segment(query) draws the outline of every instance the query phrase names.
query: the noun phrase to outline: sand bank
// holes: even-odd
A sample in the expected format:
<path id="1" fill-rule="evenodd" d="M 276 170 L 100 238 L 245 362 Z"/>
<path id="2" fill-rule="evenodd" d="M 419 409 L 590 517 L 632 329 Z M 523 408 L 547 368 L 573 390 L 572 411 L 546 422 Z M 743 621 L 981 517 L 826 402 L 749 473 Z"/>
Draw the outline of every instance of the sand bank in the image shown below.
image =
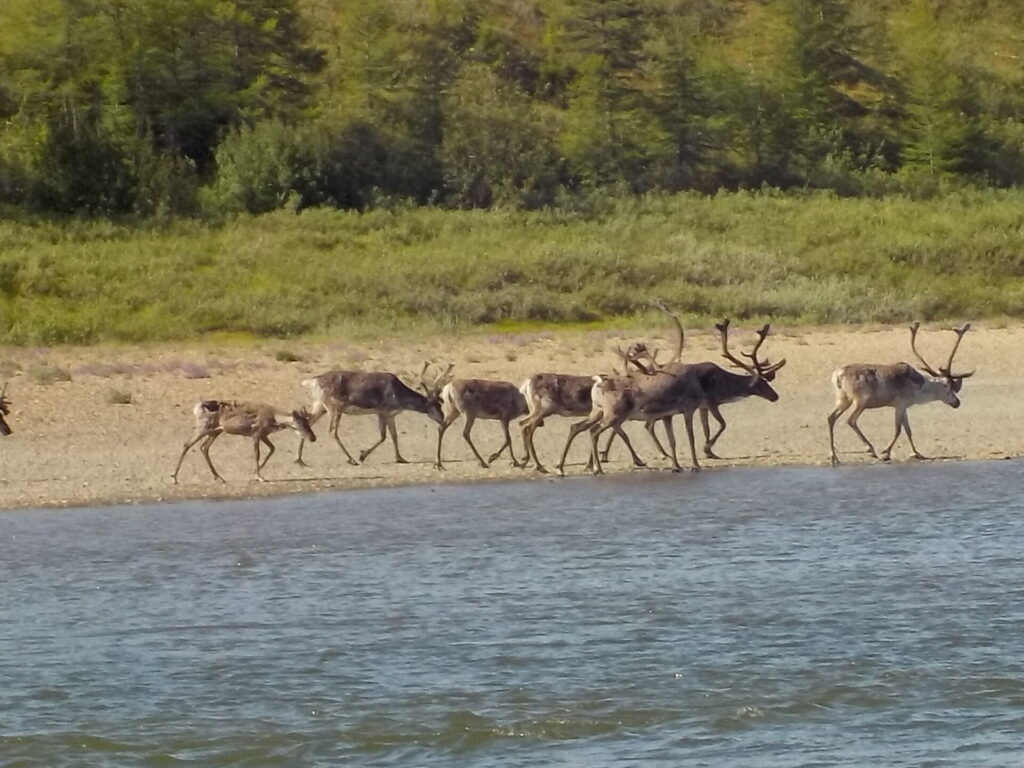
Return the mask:
<path id="1" fill-rule="evenodd" d="M 531 470 L 514 469 L 502 458 L 486 471 L 477 465 L 456 426 L 445 437 L 446 472 L 433 469 L 436 426 L 421 414 L 402 414 L 398 420 L 402 451 L 411 464 L 397 465 L 387 442 L 363 466 L 348 466 L 330 438 L 306 447 L 307 469 L 292 463 L 298 437 L 289 431 L 272 438 L 279 450 L 265 469 L 266 484 L 253 481 L 251 442 L 226 435 L 210 451 L 227 484 L 213 481 L 197 449 L 186 458 L 177 486 L 169 478 L 182 446 L 192 431 L 192 404 L 202 398 L 258 400 L 289 408 L 308 403 L 301 380 L 334 367 L 394 371 L 413 384 L 424 360 L 455 364 L 455 375 L 519 381 L 535 371 L 590 373 L 612 370 L 614 347 L 641 337 L 667 351 L 672 345 L 663 327 L 644 334 L 599 332 L 496 334 L 358 343 L 340 341 L 48 349 L 4 349 L 0 355 L 13 405 L 10 421 L 16 433 L 0 442 L 0 508 L 89 505 L 194 498 L 226 498 L 409 484 L 542 477 Z M 826 417 L 833 404 L 829 373 L 841 363 L 911 360 L 906 328 L 778 328 L 762 350 L 767 357 L 788 359 L 775 384 L 782 398 L 775 404 L 755 399 L 723 408 L 730 427 L 716 448 L 723 461 L 705 461 L 708 468 L 738 465 L 826 465 L 828 456 Z M 964 385 L 960 410 L 935 403 L 910 410 L 916 444 L 925 455 L 948 460 L 988 459 L 1024 456 L 1024 355 L 1024 327 L 985 327 L 983 323 L 967 334 L 955 367 L 978 370 Z M 341 433 L 350 450 L 364 448 L 376 439 L 377 419 L 372 416 L 343 417 Z M 537 448 L 549 465 L 557 461 L 570 421 L 554 417 L 537 434 Z M 893 410 L 866 412 L 860 425 L 879 449 L 892 437 Z M 933 366 L 944 363 L 954 335 L 929 328 L 921 336 L 920 347 Z M 708 331 L 689 333 L 685 360 L 719 360 L 717 338 Z M 850 429 L 840 421 L 837 441 L 844 463 L 871 461 Z M 500 443 L 498 423 L 478 422 L 473 437 L 485 456 Z M 666 469 L 636 423 L 629 427 L 636 446 L 654 469 Z M 586 441 L 578 440 L 570 456 L 569 474 L 582 474 Z M 636 472 L 620 451 L 606 467 L 609 472 Z M 740 348 L 752 342 L 752 328 L 739 326 L 733 339 Z M 903 438 L 894 451 L 894 462 L 907 461 L 909 447 Z M 316 430 L 326 438 L 326 420 Z M 301 360 L 283 362 L 284 352 Z"/>

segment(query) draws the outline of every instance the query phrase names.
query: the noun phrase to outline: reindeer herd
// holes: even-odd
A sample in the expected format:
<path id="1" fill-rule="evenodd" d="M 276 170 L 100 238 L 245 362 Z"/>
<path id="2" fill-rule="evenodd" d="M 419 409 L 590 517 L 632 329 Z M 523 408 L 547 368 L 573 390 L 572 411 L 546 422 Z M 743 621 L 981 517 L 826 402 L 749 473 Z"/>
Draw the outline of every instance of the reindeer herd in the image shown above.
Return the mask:
<path id="1" fill-rule="evenodd" d="M 700 470 L 692 417 L 699 414 L 703 435 L 703 456 L 717 460 L 713 447 L 727 427 L 720 408 L 728 403 L 754 396 L 774 403 L 779 397 L 772 384 L 786 359 L 773 363 L 759 356 L 770 326 L 760 328 L 752 350 L 737 356 L 729 349 L 729 320 L 716 325 L 723 358 L 736 370 L 729 370 L 713 362 L 681 363 L 685 334 L 679 318 L 669 312 L 677 335 L 676 353 L 664 363 L 640 341 L 616 351 L 625 368 L 620 373 L 589 375 L 537 372 L 518 385 L 505 381 L 452 377 L 452 365 L 433 371 L 427 362 L 420 373 L 420 393 L 392 373 L 333 370 L 302 382 L 312 397 L 312 407 L 288 411 L 264 404 L 209 400 L 194 405 L 195 433 L 184 445 L 171 479 L 176 483 L 185 456 L 197 443 L 214 478 L 223 481 L 210 459 L 209 448 L 221 433 L 252 438 L 256 479 L 263 481 L 262 470 L 275 450 L 268 435 L 290 428 L 301 436 L 295 461 L 306 467 L 302 457 L 305 441 L 316 441 L 312 426 L 325 414 L 329 416 L 329 432 L 350 465 L 362 464 L 390 435 L 396 463 L 408 463 L 400 451 L 395 417 L 404 411 L 420 412 L 438 424 L 435 467 L 444 470 L 442 451 L 446 431 L 463 416 L 463 437 L 481 467 L 486 468 L 508 450 L 513 465 L 547 472 L 534 443 L 535 432 L 553 416 L 575 417 L 556 468 L 563 475 L 569 449 L 578 435 L 588 432 L 590 443 L 589 471 L 599 475 L 614 438 L 620 438 L 637 467 L 646 466 L 623 428 L 626 421 L 642 421 L 656 448 L 679 472 L 673 418 L 683 417 L 692 470 Z M 865 409 L 892 407 L 895 411 L 895 434 L 880 456 L 887 462 L 898 437 L 905 430 L 915 457 L 923 458 L 914 445 L 907 415 L 909 406 L 938 400 L 958 408 L 962 381 L 974 373 L 952 373 L 953 360 L 969 324 L 955 330 L 956 340 L 945 366 L 934 370 L 918 353 L 916 342 L 919 324 L 910 327 L 912 351 L 927 375 L 907 363 L 846 365 L 831 375 L 837 403 L 827 419 L 833 467 L 838 463 L 833 425 L 846 410 L 854 408 L 847 421 L 875 459 L 879 456 L 856 424 Z M 378 416 L 379 440 L 354 457 L 338 435 L 342 415 L 371 415 Z M 501 424 L 504 439 L 500 448 L 485 459 L 471 439 L 476 420 L 495 420 Z M 517 459 L 510 431 L 514 421 L 521 430 L 524 456 Z M 665 448 L 654 431 L 660 421 L 669 447 Z M 7 414 L 8 401 L 0 394 L 0 412 Z M 599 449 L 599 436 L 610 432 L 603 449 Z M 709 418 L 717 423 L 713 435 Z M 0 417 L 0 429 L 8 428 Z"/>
<path id="2" fill-rule="evenodd" d="M 717 460 L 713 447 L 726 428 L 721 406 L 752 396 L 775 402 L 780 398 L 772 384 L 786 359 L 773 363 L 758 356 L 771 328 L 766 324 L 759 330 L 752 350 L 737 357 L 729 348 L 729 319 L 716 325 L 722 356 L 735 370 L 728 370 L 714 362 L 682 363 L 685 333 L 678 317 L 662 307 L 671 318 L 677 337 L 676 351 L 667 362 L 660 362 L 642 341 L 616 351 L 625 368 L 620 373 L 589 375 L 537 372 L 518 385 L 505 381 L 452 377 L 452 365 L 432 373 L 428 362 L 419 373 L 421 392 L 412 389 L 393 373 L 333 370 L 302 382 L 312 397 L 312 407 L 289 411 L 262 403 L 204 400 L 194 405 L 195 432 L 183 447 L 171 478 L 175 484 L 187 453 L 197 444 L 214 478 L 223 482 L 210 457 L 210 447 L 221 434 L 248 436 L 253 442 L 255 478 L 263 482 L 262 470 L 276 450 L 269 437 L 276 432 L 291 428 L 301 436 L 295 461 L 303 466 L 303 444 L 317 440 L 312 426 L 325 414 L 329 416 L 328 430 L 350 465 L 362 464 L 390 435 L 396 463 L 408 463 L 399 449 L 396 415 L 408 411 L 422 413 L 439 425 L 434 466 L 443 471 L 442 447 L 446 431 L 463 416 L 463 437 L 481 466 L 486 468 L 508 450 L 513 465 L 547 473 L 534 442 L 535 433 L 554 415 L 580 419 L 571 425 L 556 470 L 563 475 L 570 446 L 585 431 L 590 439 L 589 471 L 599 475 L 615 437 L 621 439 L 637 468 L 646 466 L 623 428 L 626 421 L 642 421 L 657 450 L 679 471 L 673 418 L 683 418 L 692 470 L 700 470 L 692 417 L 699 414 L 704 441 L 703 456 Z M 835 445 L 835 422 L 852 407 L 847 423 L 865 445 L 869 455 L 887 462 L 900 435 L 905 431 L 914 457 L 923 458 L 914 443 L 906 410 L 913 405 L 936 401 L 958 408 L 963 381 L 975 372 L 953 373 L 953 361 L 969 324 L 951 330 L 957 335 L 945 366 L 934 368 L 923 359 L 916 346 L 919 323 L 910 326 L 910 348 L 925 373 L 907 363 L 846 365 L 834 370 L 831 379 L 837 403 L 827 418 L 832 466 L 839 463 Z M 355 459 L 338 434 L 342 415 L 371 415 L 378 417 L 379 438 Z M 880 456 L 857 424 L 864 410 L 887 407 L 895 409 L 895 432 Z M 504 439 L 500 448 L 485 460 L 471 438 L 476 420 L 496 420 L 501 424 Z M 6 383 L 0 393 L 0 436 L 11 435 Z M 510 432 L 513 421 L 521 428 L 524 456 L 517 459 Z M 654 431 L 660 421 L 669 447 L 665 448 Z M 599 449 L 599 436 L 610 432 L 603 449 Z M 717 422 L 712 435 L 709 417 Z"/>

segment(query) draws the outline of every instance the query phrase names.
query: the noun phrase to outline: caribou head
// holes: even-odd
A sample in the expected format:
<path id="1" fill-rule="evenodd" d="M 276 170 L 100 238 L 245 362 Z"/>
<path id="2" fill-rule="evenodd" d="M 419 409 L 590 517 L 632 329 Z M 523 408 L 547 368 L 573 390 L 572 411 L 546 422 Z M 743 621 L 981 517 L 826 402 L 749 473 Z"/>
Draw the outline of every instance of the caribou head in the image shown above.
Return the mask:
<path id="1" fill-rule="evenodd" d="M 715 326 L 720 335 L 723 356 L 735 366 L 748 373 L 751 378 L 750 383 L 751 393 L 763 397 L 772 402 L 777 401 L 779 397 L 776 391 L 771 387 L 770 382 L 774 380 L 776 373 L 787 363 L 785 358 L 776 363 L 758 359 L 758 352 L 769 333 L 770 328 L 769 324 L 765 324 L 758 332 L 758 339 L 750 353 L 741 352 L 750 362 L 746 363 L 733 355 L 728 348 L 728 336 L 730 321 L 727 317 Z"/>
<path id="2" fill-rule="evenodd" d="M 912 351 L 926 373 L 933 377 L 934 383 L 941 382 L 948 391 L 948 395 L 941 397 L 943 401 L 955 408 L 959 407 L 960 401 L 957 395 L 961 390 L 964 379 L 974 375 L 975 371 L 955 374 L 952 371 L 952 363 L 964 335 L 971 328 L 970 323 L 965 323 L 962 327 L 949 329 L 955 333 L 957 337 L 945 366 L 939 367 L 937 371 L 928 364 L 916 348 L 916 339 L 920 324 L 916 320 L 910 327 Z"/>
<path id="3" fill-rule="evenodd" d="M 428 378 L 427 374 L 430 364 L 425 361 L 419 377 L 421 386 L 427 401 L 426 415 L 440 425 L 444 418 L 441 405 L 440 394 L 444 386 L 452 380 L 451 372 L 455 364 L 448 364 L 447 368 L 432 378 Z"/>

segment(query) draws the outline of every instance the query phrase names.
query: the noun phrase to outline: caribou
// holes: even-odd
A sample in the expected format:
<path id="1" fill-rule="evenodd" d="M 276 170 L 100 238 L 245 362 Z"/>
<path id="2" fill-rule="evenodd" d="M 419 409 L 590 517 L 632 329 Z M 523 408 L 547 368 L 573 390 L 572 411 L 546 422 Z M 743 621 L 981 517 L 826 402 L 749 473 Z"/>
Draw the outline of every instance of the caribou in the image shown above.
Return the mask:
<path id="1" fill-rule="evenodd" d="M 752 396 L 761 397 L 774 403 L 780 398 L 771 385 L 777 373 L 787 362 L 784 358 L 776 363 L 758 359 L 758 352 L 771 330 L 767 323 L 757 332 L 757 340 L 751 352 L 741 352 L 750 362 L 738 359 L 728 348 L 730 320 L 726 318 L 715 326 L 720 338 L 723 357 L 745 373 L 734 373 L 711 361 L 688 364 L 679 362 L 685 341 L 685 333 L 679 318 L 663 306 L 659 305 L 668 314 L 676 328 L 678 340 L 676 353 L 667 363 L 659 364 L 655 355 L 647 356 L 648 363 L 656 369 L 668 373 L 685 371 L 688 375 L 696 377 L 705 396 L 698 409 L 704 438 L 703 452 L 706 458 L 719 459 L 712 449 L 727 427 L 720 406 Z M 667 458 L 672 458 L 661 444 L 654 431 L 657 420 L 647 420 L 645 428 L 661 455 Z M 607 460 L 610 447 L 617 433 L 613 433 L 605 445 L 600 458 Z M 715 418 L 718 426 L 714 435 L 710 432 L 709 414 Z M 639 346 L 638 357 L 643 357 L 646 350 L 642 343 L 629 348 L 632 353 Z M 662 418 L 667 432 L 671 431 L 671 417 Z"/>
<path id="2" fill-rule="evenodd" d="M 443 416 L 439 427 L 435 468 L 443 471 L 442 446 L 445 431 L 462 415 L 466 416 L 462 435 L 481 466 L 486 468 L 499 457 L 507 448 L 510 452 L 512 465 L 518 468 L 524 465 L 516 459 L 509 429 L 510 422 L 527 413 L 527 403 L 519 388 L 511 382 L 479 379 L 455 379 L 445 385 L 440 394 L 440 399 Z M 471 431 L 476 419 L 500 421 L 505 439 L 502 446 L 485 461 L 471 439 Z"/>
<path id="3" fill-rule="evenodd" d="M 404 464 L 409 462 L 400 454 L 395 417 L 399 412 L 408 411 L 423 413 L 439 425 L 442 420 L 439 392 L 449 378 L 453 365 L 432 379 L 426 378 L 430 363 L 425 362 L 419 376 L 423 394 L 412 389 L 394 374 L 386 372 L 331 371 L 301 382 L 311 392 L 313 399 L 310 420 L 313 424 L 326 413 L 330 415 L 329 430 L 350 465 L 357 465 L 365 461 L 384 440 L 389 432 L 393 444 L 396 463 Z M 358 463 L 352 456 L 338 434 L 340 419 L 343 414 L 373 414 L 378 417 L 379 441 L 360 452 Z M 306 467 L 302 457 L 303 441 L 300 441 L 296 462 Z"/>
<path id="4" fill-rule="evenodd" d="M 750 361 L 744 362 L 733 355 L 728 348 L 729 318 L 715 326 L 720 336 L 723 357 L 744 373 L 736 373 L 725 369 L 713 362 L 695 364 L 699 371 L 698 376 L 706 396 L 705 402 L 700 409 L 701 424 L 705 439 L 703 451 L 706 458 L 719 459 L 712 449 L 726 429 L 726 423 L 720 409 L 723 405 L 751 397 L 760 397 L 770 402 L 778 402 L 779 396 L 771 384 L 777 373 L 786 363 L 785 357 L 776 363 L 759 360 L 757 355 L 771 328 L 767 323 L 757 332 L 757 340 L 751 352 L 740 353 Z M 710 413 L 718 423 L 715 434 L 711 436 L 708 417 Z"/>
<path id="5" fill-rule="evenodd" d="M 895 432 L 891 441 L 881 454 L 881 461 L 889 461 L 892 450 L 902 431 L 906 432 L 914 458 L 925 459 L 914 444 L 907 414 L 908 408 L 914 405 L 937 401 L 958 409 L 961 403 L 959 395 L 964 379 L 973 375 L 975 371 L 954 374 L 951 366 L 964 335 L 970 328 L 969 322 L 959 328 L 953 328 L 956 338 L 946 365 L 936 370 L 927 363 L 915 347 L 920 323 L 914 322 L 910 327 L 910 339 L 911 349 L 927 376 L 906 362 L 891 364 L 853 364 L 840 367 L 833 372 L 831 379 L 836 399 L 834 410 L 827 417 L 831 452 L 830 460 L 833 467 L 839 463 L 835 444 L 834 425 L 839 416 L 852 406 L 853 411 L 846 421 L 867 448 L 867 453 L 874 458 L 879 458 L 873 446 L 856 423 L 864 410 L 891 406 L 895 411 Z"/>
<path id="6" fill-rule="evenodd" d="M 536 470 L 542 473 L 548 473 L 537 454 L 533 438 L 537 428 L 543 425 L 546 418 L 552 416 L 580 417 L 588 415 L 591 409 L 591 390 L 594 385 L 593 376 L 581 375 L 550 373 L 537 373 L 523 381 L 519 389 L 525 400 L 529 414 L 518 422 L 522 430 L 524 447 L 527 462 L 532 461 Z"/>
<path id="7" fill-rule="evenodd" d="M 255 479 L 263 482 L 262 470 L 276 449 L 269 439 L 270 434 L 285 429 L 293 429 L 303 438 L 314 442 L 316 437 L 311 428 L 309 413 L 305 409 L 286 411 L 267 404 L 212 400 L 205 400 L 196 403 L 193 409 L 196 427 L 194 436 L 185 443 L 171 479 L 176 485 L 184 457 L 197 442 L 204 440 L 200 448 L 208 466 L 215 479 L 225 482 L 214 466 L 208 452 L 215 440 L 222 434 L 228 434 L 252 437 L 255 459 Z M 267 446 L 268 451 L 261 461 L 261 443 Z"/>
<path id="8" fill-rule="evenodd" d="M 600 434 L 610 429 L 622 439 L 633 456 L 635 464 L 643 467 L 621 425 L 628 419 L 647 421 L 668 420 L 679 413 L 684 416 L 693 470 L 699 471 L 693 432 L 693 415 L 704 400 L 703 390 L 690 365 L 678 364 L 662 367 L 642 362 L 639 358 L 619 351 L 625 362 L 641 369 L 640 375 L 595 375 L 591 394 L 591 411 L 588 417 L 572 425 L 557 469 L 563 475 L 565 461 L 570 447 L 576 436 L 585 431 L 590 430 L 591 442 L 590 468 L 595 475 L 603 472 L 597 441 Z M 677 458 L 674 431 L 668 426 L 669 455 L 674 471 L 682 471 Z"/>

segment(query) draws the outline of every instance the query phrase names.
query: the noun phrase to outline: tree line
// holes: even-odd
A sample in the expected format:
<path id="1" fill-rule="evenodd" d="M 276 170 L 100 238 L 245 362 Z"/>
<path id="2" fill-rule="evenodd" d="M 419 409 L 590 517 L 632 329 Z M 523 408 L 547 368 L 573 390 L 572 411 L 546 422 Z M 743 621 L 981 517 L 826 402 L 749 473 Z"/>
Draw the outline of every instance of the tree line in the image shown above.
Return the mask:
<path id="1" fill-rule="evenodd" d="M 593 195 L 770 188 L 829 188 L 842 195 L 929 194 L 951 185 L 1014 186 L 1024 182 L 1024 6 L 1011 0 L 509 0 L 6 0 L 0 6 L 0 206 L 56 214 L 163 216 L 249 212 L 316 206 L 363 209 L 396 200 L 471 208 L 575 205 Z"/>

